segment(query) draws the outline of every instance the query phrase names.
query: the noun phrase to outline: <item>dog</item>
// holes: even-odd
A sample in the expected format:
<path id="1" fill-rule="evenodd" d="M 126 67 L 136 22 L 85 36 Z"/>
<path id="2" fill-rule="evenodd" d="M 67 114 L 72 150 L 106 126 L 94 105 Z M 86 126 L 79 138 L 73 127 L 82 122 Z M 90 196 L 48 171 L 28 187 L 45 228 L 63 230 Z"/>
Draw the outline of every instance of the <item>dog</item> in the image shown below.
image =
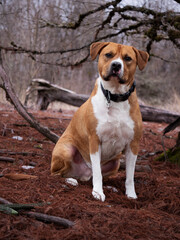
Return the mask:
<path id="1" fill-rule="evenodd" d="M 67 128 L 56 144 L 52 154 L 51 169 L 51 174 L 67 178 L 73 184 L 78 185 L 77 180 L 88 181 L 92 176 L 92 181 L 93 187 L 92 194 L 94 198 L 103 201 L 106 199 L 103 191 L 103 177 L 110 176 L 116 174 L 120 166 L 120 161 L 121 153 L 124 152 L 126 159 L 126 180 L 125 182 L 126 194 L 128 198 L 137 199 L 134 184 L 134 175 L 135 165 L 139 148 L 139 144 L 142 133 L 142 119 L 136 93 L 134 77 L 137 65 L 142 71 L 147 63 L 149 56 L 147 52 L 138 50 L 134 47 L 110 42 L 95 42 L 90 47 L 90 54 L 93 61 L 99 54 L 98 66 L 99 76 L 96 81 L 95 86 L 89 98 L 76 112 Z"/>

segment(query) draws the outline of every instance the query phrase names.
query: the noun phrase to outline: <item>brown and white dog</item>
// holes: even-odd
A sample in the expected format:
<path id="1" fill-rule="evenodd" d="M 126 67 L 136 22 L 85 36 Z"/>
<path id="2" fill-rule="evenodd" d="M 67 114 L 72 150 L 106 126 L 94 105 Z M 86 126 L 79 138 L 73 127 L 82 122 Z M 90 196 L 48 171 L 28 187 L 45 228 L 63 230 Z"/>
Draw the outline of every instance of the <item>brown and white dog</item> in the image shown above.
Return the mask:
<path id="1" fill-rule="evenodd" d="M 118 172 L 120 164 L 120 157 L 123 150 L 125 151 L 126 161 L 126 180 L 125 184 L 126 190 L 126 195 L 130 198 L 137 198 L 134 185 L 134 173 L 135 165 L 139 148 L 139 143 L 142 132 L 142 119 L 136 94 L 134 76 L 137 65 L 141 71 L 145 67 L 149 56 L 147 52 L 141 51 L 133 47 L 109 42 L 96 42 L 91 45 L 90 50 L 90 54 L 93 61 L 99 53 L 98 69 L 99 71 L 99 76 L 97 80 L 93 91 L 89 99 L 78 109 L 66 130 L 57 143 L 52 154 L 51 173 L 56 174 L 69 179 L 73 184 L 78 184 L 76 178 L 87 182 L 92 176 L 93 188 L 92 194 L 95 198 L 104 201 L 105 197 L 103 189 L 102 177 L 112 175 Z"/>

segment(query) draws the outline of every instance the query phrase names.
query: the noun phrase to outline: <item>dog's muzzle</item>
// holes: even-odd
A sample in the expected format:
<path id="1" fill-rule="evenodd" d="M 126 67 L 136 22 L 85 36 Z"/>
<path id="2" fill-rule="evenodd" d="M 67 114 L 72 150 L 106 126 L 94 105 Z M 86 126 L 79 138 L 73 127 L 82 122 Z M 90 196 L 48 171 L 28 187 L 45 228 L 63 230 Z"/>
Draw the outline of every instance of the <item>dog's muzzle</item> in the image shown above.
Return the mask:
<path id="1" fill-rule="evenodd" d="M 117 77 L 117 78 L 119 82 L 119 83 L 124 84 L 126 82 L 122 77 L 122 64 L 119 62 L 112 62 L 111 67 L 110 65 L 110 70 L 107 76 L 105 77 L 104 78 L 105 81 L 109 81 L 111 77 Z"/>
<path id="2" fill-rule="evenodd" d="M 122 68 L 121 63 L 117 62 L 113 62 L 111 65 L 111 69 L 112 75 L 116 75 L 115 76 L 119 75 L 121 71 L 121 66 Z"/>

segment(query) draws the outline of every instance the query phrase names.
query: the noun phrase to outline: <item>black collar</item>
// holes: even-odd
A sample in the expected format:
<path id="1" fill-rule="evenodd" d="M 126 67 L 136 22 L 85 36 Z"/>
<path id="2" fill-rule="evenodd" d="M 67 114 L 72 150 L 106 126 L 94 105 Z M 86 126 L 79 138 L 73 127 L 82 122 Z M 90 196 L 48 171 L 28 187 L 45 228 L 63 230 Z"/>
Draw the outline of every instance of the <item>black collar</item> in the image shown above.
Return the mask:
<path id="1" fill-rule="evenodd" d="M 101 88 L 103 93 L 107 100 L 107 103 L 110 104 L 110 101 L 118 102 L 125 101 L 128 99 L 131 94 L 135 89 L 136 85 L 136 82 L 134 81 L 130 89 L 126 93 L 122 94 L 113 94 L 108 90 L 104 89 L 103 85 L 102 84 L 101 82 Z"/>

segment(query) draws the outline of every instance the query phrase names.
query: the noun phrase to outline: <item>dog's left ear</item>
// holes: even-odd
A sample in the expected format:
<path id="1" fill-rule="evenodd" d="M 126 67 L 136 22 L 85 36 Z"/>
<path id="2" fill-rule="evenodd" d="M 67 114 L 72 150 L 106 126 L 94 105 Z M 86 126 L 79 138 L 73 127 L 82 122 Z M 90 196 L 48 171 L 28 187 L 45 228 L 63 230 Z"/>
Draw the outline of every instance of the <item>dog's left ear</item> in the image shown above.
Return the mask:
<path id="1" fill-rule="evenodd" d="M 91 43 L 90 49 L 90 53 L 92 60 L 96 60 L 95 59 L 102 49 L 110 43 L 108 42 L 96 42 L 92 44 Z"/>
<path id="2" fill-rule="evenodd" d="M 137 49 L 133 47 L 134 52 L 135 50 L 137 60 L 137 64 L 140 70 L 143 70 L 146 65 L 149 58 L 149 54 L 148 53 L 144 51 L 138 50 Z"/>

